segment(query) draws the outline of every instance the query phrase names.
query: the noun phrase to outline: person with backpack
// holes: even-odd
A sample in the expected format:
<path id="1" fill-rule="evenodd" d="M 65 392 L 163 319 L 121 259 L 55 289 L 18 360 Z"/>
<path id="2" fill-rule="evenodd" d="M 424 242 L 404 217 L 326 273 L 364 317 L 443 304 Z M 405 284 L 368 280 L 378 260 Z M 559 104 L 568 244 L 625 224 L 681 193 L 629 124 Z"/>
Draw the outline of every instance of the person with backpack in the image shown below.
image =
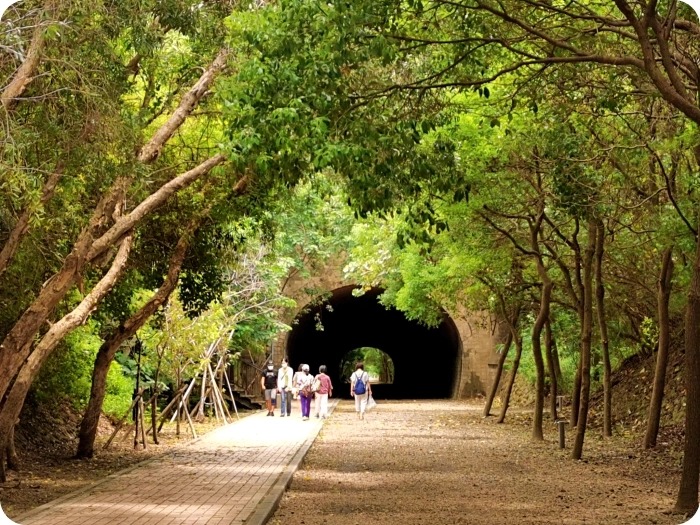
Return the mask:
<path id="1" fill-rule="evenodd" d="M 328 415 L 328 401 L 329 397 L 332 397 L 332 391 L 333 389 L 331 379 L 326 373 L 327 368 L 324 364 L 319 367 L 319 373 L 316 377 L 313 384 L 312 389 L 315 395 L 315 418 L 320 418 L 325 419 Z"/>
<path id="2" fill-rule="evenodd" d="M 277 373 L 275 372 L 273 362 L 271 361 L 267 364 L 267 369 L 262 371 L 261 382 L 261 389 L 263 390 L 267 411 L 268 411 L 267 416 L 274 416 L 273 399 L 276 399 Z"/>
<path id="3" fill-rule="evenodd" d="M 310 410 L 311 400 L 313 396 L 312 387 L 314 377 L 309 372 L 310 368 L 308 364 L 303 364 L 301 373 L 296 376 L 296 381 L 295 385 L 298 390 L 302 416 L 302 420 L 308 420 L 310 415 Z"/>
<path id="4" fill-rule="evenodd" d="M 355 409 L 358 414 L 359 419 L 363 419 L 367 408 L 367 404 L 371 391 L 368 373 L 364 371 L 364 365 L 362 362 L 358 362 L 355 367 L 355 371 L 351 376 L 351 381 L 350 394 L 355 400 Z"/>

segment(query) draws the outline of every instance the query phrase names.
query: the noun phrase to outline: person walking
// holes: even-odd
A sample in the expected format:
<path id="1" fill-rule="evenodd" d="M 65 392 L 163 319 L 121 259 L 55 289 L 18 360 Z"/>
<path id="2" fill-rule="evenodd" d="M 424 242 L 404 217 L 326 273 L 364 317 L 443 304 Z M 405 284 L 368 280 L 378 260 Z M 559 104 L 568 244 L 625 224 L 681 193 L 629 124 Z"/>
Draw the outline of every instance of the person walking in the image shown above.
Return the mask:
<path id="1" fill-rule="evenodd" d="M 267 416 L 274 416 L 274 410 L 272 401 L 274 396 L 276 398 L 277 376 L 274 370 L 274 365 L 272 361 L 269 361 L 266 369 L 262 372 L 261 383 L 261 388 L 263 392 L 267 410 L 268 412 Z"/>
<path id="2" fill-rule="evenodd" d="M 367 404 L 369 397 L 371 394 L 371 387 L 369 381 L 369 377 L 368 373 L 364 371 L 364 365 L 362 362 L 358 362 L 355 367 L 355 371 L 351 376 L 350 394 L 355 400 L 355 409 L 359 419 L 363 419 L 367 408 Z"/>
<path id="3" fill-rule="evenodd" d="M 302 368 L 304 364 L 299 364 L 297 371 L 294 374 L 292 381 L 292 387 L 293 399 L 299 399 L 299 389 L 298 387 L 299 379 L 303 374 Z"/>
<path id="4" fill-rule="evenodd" d="M 308 364 L 303 364 L 301 371 L 297 376 L 297 380 L 295 385 L 299 393 L 300 404 L 302 420 L 308 420 L 310 415 L 310 410 L 311 400 L 313 396 L 312 387 L 314 377 L 309 372 L 310 368 Z"/>
<path id="5" fill-rule="evenodd" d="M 319 373 L 314 380 L 315 394 L 315 417 L 318 418 L 320 417 L 324 419 L 328 416 L 328 400 L 332 395 L 333 388 L 331 378 L 326 374 L 327 368 L 324 364 L 319 367 Z"/>
<path id="6" fill-rule="evenodd" d="M 281 400 L 281 417 L 289 416 L 291 415 L 292 393 L 293 382 L 292 368 L 288 366 L 287 359 L 283 359 L 280 367 L 278 371 L 277 382 L 277 388 L 280 394 Z"/>

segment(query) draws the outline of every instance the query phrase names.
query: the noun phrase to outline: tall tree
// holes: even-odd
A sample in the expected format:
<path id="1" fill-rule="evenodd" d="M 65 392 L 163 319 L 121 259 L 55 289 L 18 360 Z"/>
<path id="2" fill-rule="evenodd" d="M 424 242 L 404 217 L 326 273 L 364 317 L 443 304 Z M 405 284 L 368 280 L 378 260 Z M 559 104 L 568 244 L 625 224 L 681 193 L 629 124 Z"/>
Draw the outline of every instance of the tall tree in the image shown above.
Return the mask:
<path id="1" fill-rule="evenodd" d="M 653 387 L 647 417 L 647 425 L 644 440 L 644 448 L 650 448 L 655 447 L 660 425 L 661 413 L 669 354 L 670 338 L 669 304 L 671 293 L 671 285 L 673 274 L 673 247 L 668 247 L 663 251 L 662 263 L 658 283 L 658 314 L 659 336 Z"/>
<path id="2" fill-rule="evenodd" d="M 588 241 L 583 260 L 584 304 L 584 315 L 583 338 L 581 349 L 581 364 L 582 375 L 579 413 L 576 434 L 571 454 L 572 459 L 581 459 L 588 420 L 591 382 L 591 355 L 593 324 L 593 282 L 594 266 L 593 261 L 595 253 L 597 222 L 593 219 L 589 219 L 587 226 Z"/>

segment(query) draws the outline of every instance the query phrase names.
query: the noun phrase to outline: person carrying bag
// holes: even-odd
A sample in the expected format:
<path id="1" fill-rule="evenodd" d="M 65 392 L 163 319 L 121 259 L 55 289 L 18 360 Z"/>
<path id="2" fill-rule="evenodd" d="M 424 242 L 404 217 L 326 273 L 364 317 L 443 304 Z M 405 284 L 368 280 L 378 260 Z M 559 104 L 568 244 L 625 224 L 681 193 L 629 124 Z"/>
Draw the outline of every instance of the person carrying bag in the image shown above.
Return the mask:
<path id="1" fill-rule="evenodd" d="M 351 385 L 350 394 L 355 400 L 355 409 L 359 419 L 364 419 L 368 401 L 371 395 L 371 388 L 368 374 L 364 369 L 364 365 L 362 362 L 358 362 L 355 367 L 355 371 L 351 376 Z"/>

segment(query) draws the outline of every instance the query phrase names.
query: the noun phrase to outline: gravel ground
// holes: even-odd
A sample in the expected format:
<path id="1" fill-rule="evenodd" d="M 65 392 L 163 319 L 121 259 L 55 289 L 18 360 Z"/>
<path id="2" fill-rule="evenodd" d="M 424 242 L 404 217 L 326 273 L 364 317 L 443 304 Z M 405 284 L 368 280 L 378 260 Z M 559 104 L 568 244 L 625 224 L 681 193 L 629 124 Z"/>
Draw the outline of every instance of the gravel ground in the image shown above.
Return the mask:
<path id="1" fill-rule="evenodd" d="M 527 413 L 512 413 L 504 426 L 481 418 L 482 405 L 458 401 L 385 401 L 363 421 L 357 420 L 351 401 L 341 401 L 314 444 L 271 520 L 270 525 L 295 524 L 367 525 L 371 524 L 434 525 L 570 524 L 675 525 L 684 522 L 688 517 L 670 514 L 679 478 L 679 453 L 671 447 L 653 452 L 642 451 L 635 436 L 619 436 L 603 441 L 594 428 L 586 440 L 583 462 L 569 459 L 570 441 L 564 451 L 558 450 L 556 430 L 551 422 L 547 422 L 544 443 L 531 441 Z"/>

